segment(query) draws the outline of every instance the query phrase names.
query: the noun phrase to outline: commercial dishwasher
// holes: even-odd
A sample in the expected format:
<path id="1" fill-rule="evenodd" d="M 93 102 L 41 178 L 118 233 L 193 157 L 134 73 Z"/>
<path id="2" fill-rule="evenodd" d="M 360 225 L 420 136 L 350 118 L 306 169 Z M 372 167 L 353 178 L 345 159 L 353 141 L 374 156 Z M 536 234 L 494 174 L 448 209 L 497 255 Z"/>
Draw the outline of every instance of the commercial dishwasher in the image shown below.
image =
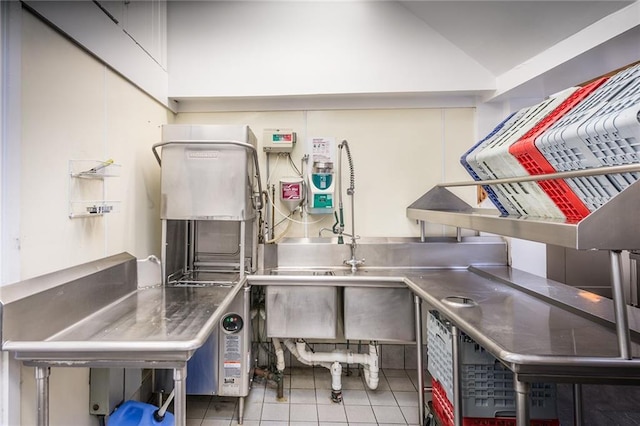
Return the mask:
<path id="1" fill-rule="evenodd" d="M 256 270 L 258 213 L 262 207 L 260 178 L 255 135 L 247 125 L 164 125 L 162 129 L 162 142 L 153 146 L 153 152 L 161 166 L 162 278 L 164 286 L 232 286 Z M 197 350 L 187 364 L 186 395 L 214 395 L 239 397 L 239 423 L 242 422 L 244 399 L 248 394 L 252 375 L 250 308 L 250 289 L 247 284 L 236 296 L 229 308 L 221 317 L 220 322 L 205 344 Z M 156 376 L 156 390 L 165 392 L 171 388 L 171 380 L 160 372 Z"/>

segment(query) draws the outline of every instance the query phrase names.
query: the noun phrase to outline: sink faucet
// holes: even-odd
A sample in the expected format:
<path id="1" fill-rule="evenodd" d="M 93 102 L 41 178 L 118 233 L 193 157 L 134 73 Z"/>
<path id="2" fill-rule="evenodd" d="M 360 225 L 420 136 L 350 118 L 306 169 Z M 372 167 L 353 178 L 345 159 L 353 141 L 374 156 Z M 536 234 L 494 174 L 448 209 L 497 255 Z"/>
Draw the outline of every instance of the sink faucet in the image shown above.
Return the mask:
<path id="1" fill-rule="evenodd" d="M 358 266 L 362 265 L 365 263 L 365 259 L 357 259 L 356 254 L 356 243 L 355 238 L 352 237 L 352 240 L 350 246 L 351 258 L 347 260 L 344 261 L 344 264 L 352 266 L 351 267 L 351 271 L 354 272 L 356 271 Z"/>
<path id="2" fill-rule="evenodd" d="M 348 144 L 346 140 L 343 140 L 341 144 L 339 144 L 339 157 L 340 172 L 338 176 L 339 206 L 340 215 L 338 220 L 338 216 L 336 213 L 336 225 L 334 225 L 334 232 L 339 232 L 339 243 L 342 243 L 342 236 L 348 234 L 343 232 L 344 228 L 343 220 L 342 185 L 342 168 L 341 155 L 343 147 L 346 150 L 350 173 L 350 185 L 347 189 L 347 193 L 351 198 L 351 224 L 352 228 L 350 238 L 351 236 L 350 250 L 351 254 L 351 258 L 344 261 L 344 264 L 351 266 L 352 273 L 356 271 L 358 266 L 364 264 L 365 260 L 356 258 L 356 241 L 357 237 L 355 231 L 355 213 L 354 204 L 355 182 L 353 162 Z"/>

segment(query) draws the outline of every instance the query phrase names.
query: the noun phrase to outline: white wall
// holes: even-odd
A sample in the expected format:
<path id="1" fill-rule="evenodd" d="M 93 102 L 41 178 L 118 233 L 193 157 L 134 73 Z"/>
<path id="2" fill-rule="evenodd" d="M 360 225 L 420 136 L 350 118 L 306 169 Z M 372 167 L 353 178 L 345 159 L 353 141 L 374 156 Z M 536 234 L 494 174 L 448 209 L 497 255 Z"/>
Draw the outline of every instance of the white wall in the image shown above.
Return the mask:
<path id="1" fill-rule="evenodd" d="M 22 16 L 22 70 L 21 77 L 22 99 L 22 132 L 20 166 L 20 236 L 21 280 L 124 251 L 140 258 L 154 253 L 159 256 L 160 242 L 159 198 L 159 169 L 150 147 L 160 140 L 160 126 L 171 120 L 173 115 L 164 107 L 25 10 Z M 100 217 L 69 219 L 68 214 L 69 178 L 68 165 L 70 159 L 101 159 L 113 158 L 122 168 L 121 176 L 107 179 L 107 198 L 120 200 L 120 211 Z M 51 378 L 50 425 L 96 425 L 97 419 L 88 415 L 88 369 L 53 368 Z M 36 414 L 33 368 L 22 368 L 22 425 L 35 424 Z"/>
<path id="2" fill-rule="evenodd" d="M 114 22 L 98 5 L 91 1 L 35 1 L 29 0 L 24 2 L 27 6 L 87 50 L 160 102 L 168 106 L 172 104 L 167 100 L 168 78 L 166 67 L 166 3 L 160 0 L 128 2 L 102 1 L 105 8 L 118 22 Z"/>
<path id="3" fill-rule="evenodd" d="M 406 207 L 439 182 L 468 179 L 459 161 L 460 154 L 468 148 L 474 139 L 474 108 L 426 109 L 299 111 L 217 113 L 179 113 L 175 123 L 211 124 L 234 123 L 249 124 L 259 140 L 258 148 L 264 182 L 266 179 L 266 157 L 262 149 L 263 129 L 268 128 L 291 128 L 298 133 L 298 142 L 291 157 L 300 168 L 300 158 L 307 153 L 306 141 L 308 137 L 326 136 L 335 137 L 338 143 L 344 139 L 348 141 L 353 157 L 355 173 L 355 210 L 356 234 L 367 237 L 408 236 L 418 237 L 420 233 L 419 225 L 406 217 Z M 317 237 L 320 227 L 331 227 L 335 221 L 332 215 L 312 215 L 306 219 L 297 215 L 295 219 L 308 224 L 293 223 L 287 235 L 291 237 Z M 281 176 L 292 176 L 294 172 L 283 159 L 277 160 L 273 154 L 270 161 L 271 182 L 277 185 Z M 348 174 L 345 170 L 343 188 L 346 232 L 351 232 L 351 200 L 346 194 Z M 475 188 L 464 188 L 456 192 L 471 204 L 475 202 Z M 454 229 L 443 230 L 442 226 L 430 224 L 427 230 L 430 235 L 454 234 Z M 283 230 L 282 226 L 276 229 L 276 237 Z M 343 163 L 346 169 L 347 159 L 343 153 Z M 284 207 L 277 204 L 281 211 L 286 212 Z M 276 222 L 283 217 L 277 213 Z"/>
<path id="4" fill-rule="evenodd" d="M 182 1 L 169 3 L 168 17 L 169 97 L 231 97 L 283 95 L 430 92 L 482 91 L 494 89 L 495 79 L 490 73 L 397 2 L 237 2 L 203 2 Z"/>

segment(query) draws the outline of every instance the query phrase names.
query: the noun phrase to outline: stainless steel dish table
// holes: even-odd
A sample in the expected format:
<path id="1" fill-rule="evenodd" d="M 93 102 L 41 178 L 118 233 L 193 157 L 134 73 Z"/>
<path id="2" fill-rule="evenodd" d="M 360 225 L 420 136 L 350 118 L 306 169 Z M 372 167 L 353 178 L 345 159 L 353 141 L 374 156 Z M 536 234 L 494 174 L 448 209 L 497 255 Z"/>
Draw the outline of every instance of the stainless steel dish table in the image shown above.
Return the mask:
<path id="1" fill-rule="evenodd" d="M 72 323 L 53 334 L 35 339 L 30 338 L 39 332 L 32 324 L 10 338 L 3 339 L 2 349 L 14 353 L 16 358 L 28 365 L 35 366 L 38 398 L 38 426 L 48 425 L 48 379 L 50 367 L 125 367 L 168 368 L 174 370 L 175 388 L 174 412 L 177 426 L 186 425 L 185 395 L 186 363 L 194 352 L 204 343 L 218 323 L 222 314 L 238 292 L 244 287 L 246 281 L 242 280 L 232 286 L 172 287 L 158 286 L 133 290 L 88 316 Z M 59 295 L 71 303 L 92 303 L 87 299 L 76 299 L 72 293 Z M 103 263 L 96 262 L 78 267 L 93 271 L 105 270 Z M 93 279 L 88 285 L 106 286 L 113 285 Z M 3 327 L 10 321 L 10 309 L 6 309 Z M 12 298 L 4 288 L 5 307 L 10 308 L 6 301 Z M 128 261 L 128 255 L 117 255 L 116 263 L 122 260 Z M 115 281 L 121 281 L 119 274 L 111 274 Z M 43 293 L 36 293 L 32 298 L 37 297 Z M 95 294 L 95 298 L 100 298 L 100 294 Z M 87 279 L 86 273 L 81 279 Z"/>
<path id="2" fill-rule="evenodd" d="M 407 272 L 405 282 L 414 293 L 452 322 L 454 340 L 458 331 L 462 331 L 483 347 L 514 373 L 517 408 L 517 426 L 530 425 L 528 400 L 531 382 L 603 383 L 640 384 L 640 347 L 638 336 L 640 317 L 636 308 L 628 308 L 632 339 L 631 348 L 633 359 L 620 358 L 612 300 L 607 299 L 505 266 L 501 267 L 471 267 L 465 270 Z M 460 388 L 456 384 L 456 366 L 459 354 L 454 351 L 454 389 L 454 409 L 460 410 Z M 456 420 L 461 422 L 462 412 L 456 411 Z"/>
<path id="3" fill-rule="evenodd" d="M 404 283 L 415 295 L 416 313 L 416 341 L 421 344 L 421 301 L 450 320 L 457 332 L 463 332 L 476 341 L 514 373 L 517 398 L 517 426 L 529 425 L 528 401 L 531 382 L 606 383 L 640 384 L 640 327 L 640 310 L 628 307 L 629 322 L 631 330 L 633 360 L 622 359 L 619 354 L 613 304 L 611 300 L 505 266 L 472 267 L 464 269 L 363 269 L 354 273 L 340 268 L 332 270 L 331 274 L 301 275 L 296 271 L 281 270 L 271 275 L 257 275 L 249 277 L 251 285 L 277 285 L 368 286 L 373 288 Z M 418 357 L 419 385 L 424 389 L 422 358 Z M 461 407 L 459 386 L 456 387 L 453 407 Z M 423 419 L 423 396 L 419 393 L 421 419 Z M 462 422 L 462 413 L 458 411 L 456 421 Z M 459 355 L 454 353 L 454 364 Z"/>

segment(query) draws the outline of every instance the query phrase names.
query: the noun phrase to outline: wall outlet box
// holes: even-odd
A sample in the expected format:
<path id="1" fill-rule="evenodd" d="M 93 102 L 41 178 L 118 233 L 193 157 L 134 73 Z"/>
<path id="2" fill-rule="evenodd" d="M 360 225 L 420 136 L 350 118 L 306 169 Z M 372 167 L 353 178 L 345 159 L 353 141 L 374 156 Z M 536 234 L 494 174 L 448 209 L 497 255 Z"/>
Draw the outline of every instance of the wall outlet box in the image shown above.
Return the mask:
<path id="1" fill-rule="evenodd" d="M 264 129 L 263 138 L 263 152 L 286 153 L 291 153 L 296 142 L 296 133 L 291 129 Z"/>

